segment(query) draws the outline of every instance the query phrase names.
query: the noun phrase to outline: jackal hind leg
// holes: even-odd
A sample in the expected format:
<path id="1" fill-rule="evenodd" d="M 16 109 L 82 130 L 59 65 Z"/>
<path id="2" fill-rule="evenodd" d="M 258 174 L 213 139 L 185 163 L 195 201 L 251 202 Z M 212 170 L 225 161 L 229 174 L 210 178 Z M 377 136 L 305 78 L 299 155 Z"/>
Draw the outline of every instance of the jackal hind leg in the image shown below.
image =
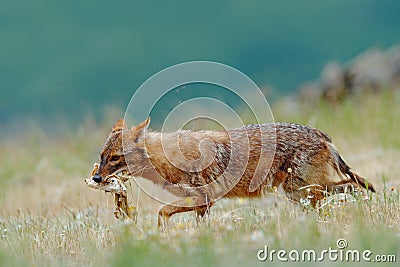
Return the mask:
<path id="1" fill-rule="evenodd" d="M 360 186 L 356 184 L 351 180 L 342 180 L 344 181 L 331 182 L 329 183 L 328 188 L 329 192 L 332 194 L 344 193 L 351 194 L 355 194 L 359 192 L 360 192 L 363 196 L 365 193 Z"/>
<path id="2" fill-rule="evenodd" d="M 206 205 L 200 206 L 195 209 L 196 215 L 196 223 L 198 226 L 207 219 L 208 226 L 210 223 L 210 216 L 209 218 L 210 213 L 210 209 L 213 204 L 212 202 Z"/>
<path id="3" fill-rule="evenodd" d="M 307 206 L 309 205 L 313 207 L 317 206 L 318 202 L 324 198 L 326 193 L 326 188 L 322 185 L 315 183 L 308 183 L 307 180 L 297 176 L 291 176 L 286 179 L 283 185 L 283 189 L 290 199 L 303 205 Z"/>

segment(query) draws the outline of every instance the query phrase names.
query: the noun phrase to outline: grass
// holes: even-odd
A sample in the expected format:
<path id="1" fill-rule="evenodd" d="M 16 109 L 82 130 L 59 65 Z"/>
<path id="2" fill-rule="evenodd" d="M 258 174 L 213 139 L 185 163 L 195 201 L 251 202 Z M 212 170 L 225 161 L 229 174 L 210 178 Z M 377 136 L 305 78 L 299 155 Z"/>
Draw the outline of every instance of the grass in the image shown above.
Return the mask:
<path id="1" fill-rule="evenodd" d="M 210 218 L 197 227 L 192 213 L 173 216 L 168 231 L 163 232 L 158 229 L 156 215 L 160 204 L 138 190 L 133 184 L 130 191 L 131 201 L 138 207 L 139 215 L 137 224 L 114 219 L 112 213 L 113 205 L 111 196 L 87 188 L 83 181 L 89 174 L 107 134 L 109 122 L 105 128 L 88 121 L 75 131 L 69 130 L 56 136 L 39 129 L 28 131 L 0 140 L 0 186 L 0 265 L 11 266 L 216 266 L 267 265 L 271 262 L 260 262 L 257 258 L 257 252 L 265 246 L 274 250 L 311 249 L 318 251 L 331 247 L 335 249 L 338 238 L 346 238 L 349 249 L 370 250 L 375 254 L 394 254 L 400 260 L 400 167 L 398 163 L 400 157 L 399 120 L 400 115 L 399 96 L 392 92 L 349 99 L 342 105 L 332 107 L 323 103 L 316 107 L 309 107 L 305 104 L 299 104 L 297 110 L 289 112 L 284 103 L 277 103 L 273 109 L 276 120 L 308 124 L 322 129 L 331 135 L 335 144 L 350 165 L 376 185 L 378 193 L 370 196 L 370 201 L 357 198 L 356 202 L 338 205 L 328 205 L 318 211 L 292 203 L 277 193 L 255 200 L 240 199 L 219 201 L 212 209 Z M 341 265 L 346 263 L 325 261 L 330 265 Z M 275 259 L 274 264 L 285 264 Z"/>

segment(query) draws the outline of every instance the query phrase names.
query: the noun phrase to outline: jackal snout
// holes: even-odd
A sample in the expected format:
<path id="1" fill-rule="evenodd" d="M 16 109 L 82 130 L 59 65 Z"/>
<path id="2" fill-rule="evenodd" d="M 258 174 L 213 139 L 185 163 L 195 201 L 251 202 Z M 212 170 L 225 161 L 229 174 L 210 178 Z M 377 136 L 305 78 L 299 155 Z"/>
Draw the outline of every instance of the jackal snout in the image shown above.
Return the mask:
<path id="1" fill-rule="evenodd" d="M 102 182 L 102 178 L 97 172 L 92 178 L 92 180 L 96 182 L 97 183 L 98 183 Z"/>
<path id="2" fill-rule="evenodd" d="M 101 183 L 103 179 L 102 178 L 99 174 L 99 166 L 101 166 L 97 163 L 94 164 L 94 169 L 92 171 L 92 180 L 97 183 Z"/>

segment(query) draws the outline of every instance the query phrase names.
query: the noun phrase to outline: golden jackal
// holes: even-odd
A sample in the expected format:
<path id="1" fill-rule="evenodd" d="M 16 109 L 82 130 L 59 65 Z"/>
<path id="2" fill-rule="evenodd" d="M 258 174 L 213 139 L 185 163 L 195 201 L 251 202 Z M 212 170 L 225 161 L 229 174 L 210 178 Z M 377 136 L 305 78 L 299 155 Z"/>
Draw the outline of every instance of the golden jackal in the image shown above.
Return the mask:
<path id="1" fill-rule="evenodd" d="M 124 119 L 120 118 L 112 129 L 101 153 L 100 167 L 91 179 L 100 184 L 107 175 L 122 173 L 145 178 L 161 186 L 182 199 L 164 206 L 159 212 L 159 224 L 166 221 L 172 214 L 194 210 L 198 216 L 203 216 L 219 197 L 251 197 L 260 196 L 268 189 L 282 187 L 289 199 L 296 201 L 308 198 L 314 207 L 329 192 L 337 192 L 349 185 L 358 189 L 365 188 L 375 192 L 374 187 L 351 169 L 343 160 L 332 144 L 329 136 L 321 131 L 310 127 L 288 123 L 275 123 L 256 125 L 249 125 L 225 131 L 195 131 L 185 130 L 169 133 L 164 133 L 147 130 L 150 118 L 131 129 L 124 128 Z"/>

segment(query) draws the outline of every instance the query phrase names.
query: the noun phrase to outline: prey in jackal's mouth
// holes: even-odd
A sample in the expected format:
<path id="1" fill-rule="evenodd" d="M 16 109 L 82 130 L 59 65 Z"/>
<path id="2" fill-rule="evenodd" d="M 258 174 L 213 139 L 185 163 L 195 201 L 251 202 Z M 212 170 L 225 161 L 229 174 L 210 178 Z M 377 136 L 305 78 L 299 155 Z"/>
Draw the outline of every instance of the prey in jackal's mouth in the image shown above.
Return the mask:
<path id="1" fill-rule="evenodd" d="M 124 183 L 127 179 L 124 179 L 125 177 L 128 178 L 128 177 L 116 174 L 112 174 L 110 175 L 98 182 L 94 179 L 93 178 L 98 169 L 99 165 L 98 163 L 95 163 L 94 166 L 91 176 L 93 177 L 85 180 L 89 187 L 96 189 L 103 190 L 107 192 L 116 193 L 120 194 L 124 196 L 127 196 L 127 189 Z"/>
<path id="2" fill-rule="evenodd" d="M 91 174 L 92 178 L 91 178 L 85 179 L 86 184 L 91 188 L 105 191 L 114 194 L 114 201 L 115 205 L 114 216 L 118 219 L 128 217 L 132 219 L 136 220 L 136 207 L 128 204 L 127 188 L 124 183 L 130 178 L 120 172 L 120 175 L 116 174 L 112 174 L 107 176 L 99 182 L 96 182 L 93 177 L 98 170 L 100 164 L 95 163 Z"/>

